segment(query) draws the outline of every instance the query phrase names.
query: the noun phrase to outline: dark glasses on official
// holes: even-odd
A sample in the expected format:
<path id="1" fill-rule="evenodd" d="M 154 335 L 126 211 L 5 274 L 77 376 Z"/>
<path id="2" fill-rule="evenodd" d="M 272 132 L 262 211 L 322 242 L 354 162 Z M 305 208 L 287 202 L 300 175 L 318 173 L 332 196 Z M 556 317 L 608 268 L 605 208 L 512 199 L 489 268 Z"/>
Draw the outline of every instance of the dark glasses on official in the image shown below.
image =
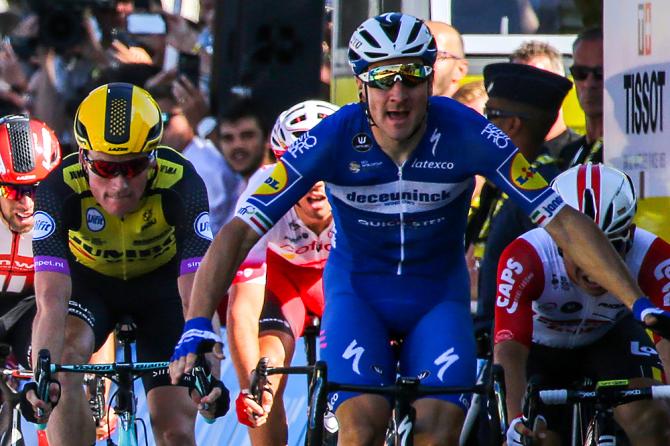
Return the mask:
<path id="1" fill-rule="evenodd" d="M 596 80 L 603 80 L 603 66 L 598 66 L 592 67 L 581 65 L 574 65 L 570 67 L 570 72 L 575 80 L 580 81 L 587 79 L 588 75 L 592 74 Z"/>
<path id="2" fill-rule="evenodd" d="M 118 162 L 101 160 L 94 160 L 89 158 L 85 151 L 82 151 L 82 159 L 87 164 L 91 171 L 102 178 L 109 179 L 121 175 L 128 179 L 134 178 L 148 168 L 151 163 L 156 157 L 153 151 L 146 156 Z"/>
<path id="3" fill-rule="evenodd" d="M 391 89 L 396 82 L 400 82 L 405 86 L 411 88 L 415 87 L 426 82 L 432 72 L 432 67 L 427 66 L 417 63 L 410 64 L 398 64 L 376 67 L 360 75 L 359 78 L 364 82 L 371 87 L 386 90 Z"/>
<path id="4" fill-rule="evenodd" d="M 27 185 L 5 184 L 1 184 L 0 187 L 0 195 L 4 198 L 12 200 L 20 200 L 23 196 L 27 195 L 33 197 L 37 188 L 37 184 Z"/>

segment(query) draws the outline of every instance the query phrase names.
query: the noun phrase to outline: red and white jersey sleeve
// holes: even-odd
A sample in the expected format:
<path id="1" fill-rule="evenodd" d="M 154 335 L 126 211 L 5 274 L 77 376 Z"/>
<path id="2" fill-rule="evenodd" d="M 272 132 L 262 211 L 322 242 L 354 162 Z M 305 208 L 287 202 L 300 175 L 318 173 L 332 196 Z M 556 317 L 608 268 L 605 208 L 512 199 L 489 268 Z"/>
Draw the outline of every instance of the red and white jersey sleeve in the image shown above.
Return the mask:
<path id="1" fill-rule="evenodd" d="M 498 264 L 496 291 L 495 323 L 494 340 L 496 344 L 508 340 L 514 340 L 530 347 L 533 331 L 533 320 L 532 301 L 539 297 L 544 287 L 544 272 L 542 263 L 540 258 L 532 245 L 522 238 L 517 238 L 503 251 Z"/>
<path id="2" fill-rule="evenodd" d="M 662 308 L 667 311 L 670 311 L 670 245 L 661 238 L 640 229 L 636 229 L 635 236 L 636 240 L 639 238 L 644 239 L 649 248 L 645 250 L 638 276 L 638 282 L 642 290 L 652 301 L 657 306 Z"/>
<path id="3" fill-rule="evenodd" d="M 299 266 L 318 268 L 323 269 L 331 249 L 334 232 L 332 220 L 328 227 L 319 234 L 316 234 L 304 224 L 293 207 L 256 243 L 241 266 L 240 270 L 257 268 L 266 261 L 266 248 L 270 249 L 292 264 Z M 238 207 L 243 206 L 247 199 L 268 177 L 274 165 L 265 165 L 253 174 L 244 192 L 238 200 Z"/>
<path id="4" fill-rule="evenodd" d="M 575 348 L 590 344 L 603 336 L 621 319 L 630 314 L 630 310 L 612 294 L 606 293 L 599 296 L 592 296 L 584 292 L 572 283 L 566 272 L 565 265 L 557 247 L 547 232 L 541 228 L 528 231 L 509 246 L 501 259 L 498 277 L 498 301 L 496 311 L 496 343 L 511 337 L 529 345 L 530 339 L 535 343 L 558 348 Z M 632 245 L 624 260 L 632 276 L 637 278 L 642 289 L 658 305 L 670 303 L 670 246 L 651 233 L 638 228 L 635 232 Z M 544 279 L 542 283 L 528 278 L 522 273 L 517 277 L 511 272 L 505 273 L 503 262 L 509 262 L 511 258 L 519 262 L 523 268 Z M 508 304 L 500 287 L 510 276 L 514 281 L 511 290 L 511 298 Z M 528 319 L 527 304 L 532 301 L 532 337 L 527 333 Z M 516 291 L 516 282 L 528 280 L 534 285 Z M 535 254 L 523 253 L 524 249 Z M 517 300 L 519 308 L 513 308 Z M 522 253 L 527 260 L 522 262 Z M 516 299 L 517 293 L 523 299 Z"/>
<path id="5" fill-rule="evenodd" d="M 4 222 L 0 222 L 0 296 L 7 293 L 28 295 L 34 293 L 33 282 L 34 284 L 34 268 L 32 244 L 32 231 L 24 234 L 19 234 L 11 231 Z"/>

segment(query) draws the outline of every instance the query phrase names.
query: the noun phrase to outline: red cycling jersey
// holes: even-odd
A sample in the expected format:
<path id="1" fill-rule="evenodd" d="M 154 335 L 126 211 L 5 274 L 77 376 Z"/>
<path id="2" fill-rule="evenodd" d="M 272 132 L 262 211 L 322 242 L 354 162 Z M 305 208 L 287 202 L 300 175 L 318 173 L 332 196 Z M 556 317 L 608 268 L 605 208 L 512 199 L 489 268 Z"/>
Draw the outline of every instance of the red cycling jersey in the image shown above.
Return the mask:
<path id="1" fill-rule="evenodd" d="M 609 293 L 594 297 L 580 290 L 569 278 L 557 247 L 545 229 L 538 228 L 530 231 L 518 238 L 507 247 L 499 261 L 497 280 L 497 294 L 495 314 L 495 343 L 513 339 L 530 347 L 531 342 L 558 348 L 574 348 L 590 344 L 604 335 L 617 322 L 630 313 L 627 307 L 613 295 Z M 632 276 L 637 278 L 639 286 L 655 305 L 666 310 L 670 310 L 670 245 L 650 232 L 636 228 L 632 245 L 624 260 Z"/>
<path id="2" fill-rule="evenodd" d="M 0 225 L 0 285 L 1 283 L 0 295 L 5 295 L 9 293 L 16 295 L 28 295 L 34 293 L 33 287 L 34 267 L 32 245 L 32 231 L 22 234 L 11 231 L 4 221 Z"/>

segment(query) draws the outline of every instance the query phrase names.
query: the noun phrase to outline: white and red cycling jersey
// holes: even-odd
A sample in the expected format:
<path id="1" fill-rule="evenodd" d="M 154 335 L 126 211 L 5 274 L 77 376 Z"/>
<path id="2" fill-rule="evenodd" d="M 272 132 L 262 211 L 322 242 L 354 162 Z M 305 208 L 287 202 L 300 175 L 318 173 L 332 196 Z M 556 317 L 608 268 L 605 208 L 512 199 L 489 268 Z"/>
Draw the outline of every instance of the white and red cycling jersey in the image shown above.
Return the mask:
<path id="1" fill-rule="evenodd" d="M 575 348 L 590 344 L 603 336 L 617 322 L 630 313 L 629 309 L 613 295 L 608 293 L 598 296 L 591 296 L 575 286 L 567 275 L 563 260 L 554 241 L 544 229 L 539 228 L 530 231 L 519 237 L 506 248 L 500 259 L 498 268 L 494 339 L 496 344 L 511 339 L 530 347 L 531 342 L 557 348 Z M 650 232 L 636 228 L 632 244 L 624 260 L 632 276 L 637 279 L 639 286 L 655 305 L 666 310 L 670 309 L 670 245 Z"/>
<path id="2" fill-rule="evenodd" d="M 29 295 L 33 293 L 34 268 L 32 244 L 32 231 L 22 234 L 11 231 L 4 220 L 0 216 L 0 295 L 4 295 L 8 293 L 15 295 Z"/>
<path id="3" fill-rule="evenodd" d="M 294 266 L 323 269 L 333 244 L 334 230 L 332 220 L 328 227 L 319 234 L 315 233 L 304 224 L 297 214 L 293 206 L 275 225 L 272 229 L 263 236 L 251 250 L 238 270 L 234 283 L 246 282 L 265 283 L 266 263 L 266 249 L 270 250 Z M 274 164 L 263 166 L 250 177 L 247 188 L 238 200 L 238 206 L 243 205 L 248 197 L 255 192 L 272 171 Z"/>

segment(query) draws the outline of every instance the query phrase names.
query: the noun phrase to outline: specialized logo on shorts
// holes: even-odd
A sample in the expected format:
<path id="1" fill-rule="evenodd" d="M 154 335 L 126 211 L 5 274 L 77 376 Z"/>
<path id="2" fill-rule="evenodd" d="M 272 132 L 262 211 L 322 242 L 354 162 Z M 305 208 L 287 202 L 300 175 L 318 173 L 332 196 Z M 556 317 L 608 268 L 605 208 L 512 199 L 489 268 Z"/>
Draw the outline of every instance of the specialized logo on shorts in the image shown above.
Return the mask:
<path id="1" fill-rule="evenodd" d="M 256 195 L 273 195 L 281 191 L 287 185 L 287 175 L 286 168 L 280 160 L 275 166 L 270 174 L 254 193 Z"/>
<path id="2" fill-rule="evenodd" d="M 102 213 L 97 209 L 92 207 L 87 209 L 86 214 L 86 223 L 89 230 L 93 232 L 98 232 L 105 228 L 106 223 L 105 219 Z"/>
<path id="3" fill-rule="evenodd" d="M 364 153 L 370 150 L 372 146 L 372 138 L 368 134 L 364 133 L 358 133 L 353 137 L 352 142 L 352 147 L 358 152 Z"/>
<path id="4" fill-rule="evenodd" d="M 454 353 L 454 348 L 452 347 L 442 354 L 434 361 L 434 365 L 441 366 L 437 374 L 440 381 L 444 381 L 444 374 L 449 367 L 460 359 L 459 355 Z"/>
<path id="5" fill-rule="evenodd" d="M 497 295 L 496 303 L 498 307 L 505 308 L 508 313 L 511 314 L 515 312 L 518 306 L 518 301 L 516 300 L 512 301 L 511 294 L 517 279 L 516 275 L 523 273 L 523 265 L 512 257 L 507 260 L 505 267 L 498 278 Z"/>
<path id="6" fill-rule="evenodd" d="M 521 153 L 517 153 L 513 158 L 510 169 L 510 177 L 516 186 L 524 190 L 537 190 L 545 188 L 549 185 L 544 178 L 537 172 L 537 168 L 530 165 L 526 159 Z"/>
<path id="7" fill-rule="evenodd" d="M 349 359 L 353 358 L 352 369 L 356 374 L 360 375 L 359 363 L 362 356 L 366 349 L 362 346 L 358 346 L 356 340 L 353 340 L 347 347 L 342 355 L 342 359 Z"/>
<path id="8" fill-rule="evenodd" d="M 481 134 L 485 136 L 487 140 L 492 141 L 497 147 L 502 149 L 508 147 L 510 144 L 510 140 L 508 136 L 494 125 L 490 123 L 482 130 Z"/>
<path id="9" fill-rule="evenodd" d="M 316 145 L 318 141 L 316 137 L 311 135 L 308 131 L 298 138 L 295 142 L 291 144 L 287 151 L 294 159 L 297 158 L 298 154 L 302 154 L 312 148 Z"/>
<path id="10" fill-rule="evenodd" d="M 41 240 L 46 238 L 53 234 L 55 230 L 55 221 L 50 215 L 42 211 L 38 211 L 34 213 L 33 241 Z"/>
<path id="11" fill-rule="evenodd" d="M 351 161 L 349 165 L 349 169 L 352 173 L 356 173 L 360 172 L 361 168 L 361 166 L 358 162 L 354 161 Z"/>
<path id="12" fill-rule="evenodd" d="M 197 235 L 204 239 L 211 241 L 213 240 L 213 235 L 211 230 L 210 221 L 210 217 L 208 212 L 201 212 L 196 218 L 194 222 L 194 230 Z"/>

